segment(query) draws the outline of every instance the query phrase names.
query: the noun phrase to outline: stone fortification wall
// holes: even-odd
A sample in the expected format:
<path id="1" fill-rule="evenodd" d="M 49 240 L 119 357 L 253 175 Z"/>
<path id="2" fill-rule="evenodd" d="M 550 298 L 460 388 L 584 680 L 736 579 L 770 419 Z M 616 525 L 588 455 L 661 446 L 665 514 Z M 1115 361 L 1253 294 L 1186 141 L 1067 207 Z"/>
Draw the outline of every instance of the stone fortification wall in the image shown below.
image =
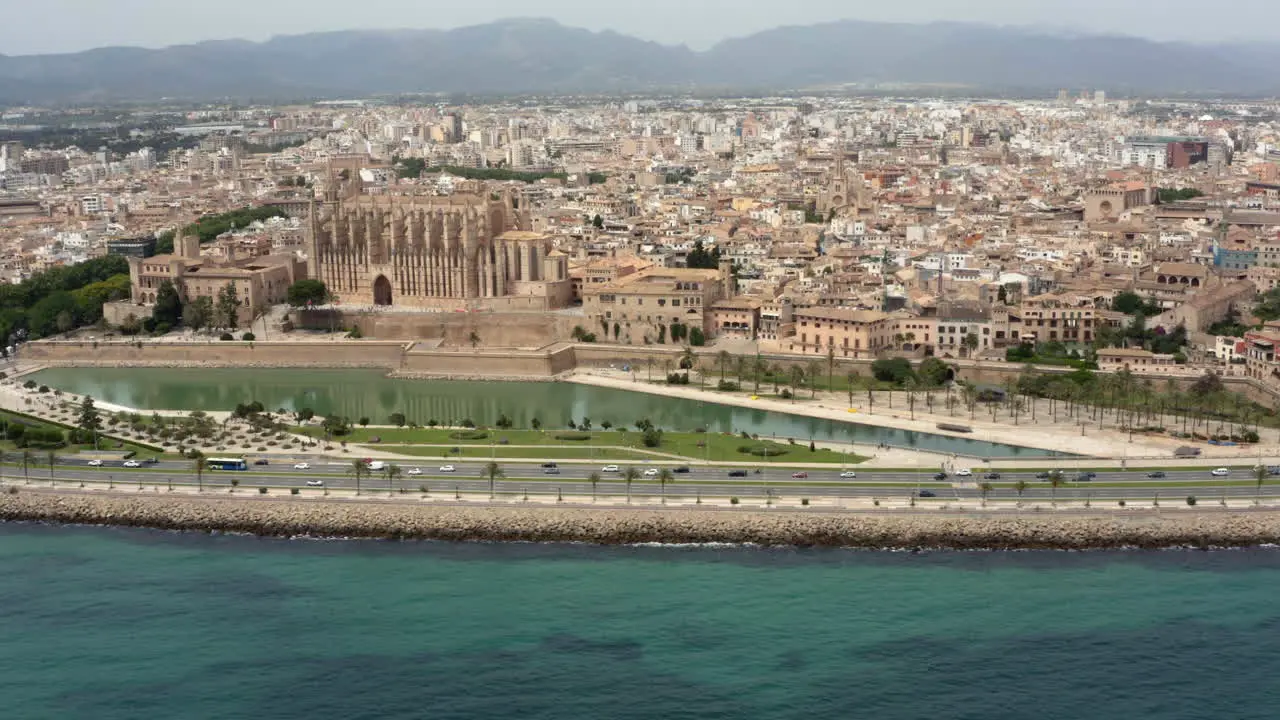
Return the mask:
<path id="1" fill-rule="evenodd" d="M 549 378 L 557 373 L 552 364 L 552 354 L 540 351 L 525 352 L 509 351 L 427 351 L 407 353 L 399 373 L 407 375 L 425 375 L 460 378 L 471 377 L 516 377 Z"/>
<path id="2" fill-rule="evenodd" d="M 25 344 L 20 352 L 21 360 L 51 365 L 262 367 L 353 367 L 394 369 L 399 367 L 405 343 L 372 341 L 346 342 L 321 341 L 313 342 L 250 342 L 160 343 L 113 341 L 41 341 Z"/>
<path id="3" fill-rule="evenodd" d="M 402 313 L 384 312 L 366 313 L 315 310 L 298 312 L 299 327 L 313 329 L 345 328 L 358 327 L 365 337 L 375 337 L 381 340 L 405 340 L 438 341 L 441 346 L 471 348 L 471 335 L 473 331 L 479 338 L 481 347 L 520 348 L 540 348 L 569 339 L 574 327 L 583 323 L 584 319 L 573 315 L 509 312 L 442 312 Z"/>

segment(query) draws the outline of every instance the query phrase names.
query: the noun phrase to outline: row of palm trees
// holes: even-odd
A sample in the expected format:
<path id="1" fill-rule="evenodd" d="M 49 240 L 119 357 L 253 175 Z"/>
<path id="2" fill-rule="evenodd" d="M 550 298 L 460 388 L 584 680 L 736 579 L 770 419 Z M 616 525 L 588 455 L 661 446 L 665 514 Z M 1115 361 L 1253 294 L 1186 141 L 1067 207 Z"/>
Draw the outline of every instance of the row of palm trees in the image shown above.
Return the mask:
<path id="1" fill-rule="evenodd" d="M 482 466 L 480 473 L 481 477 L 487 478 L 489 485 L 489 495 L 491 500 L 496 497 L 496 481 L 506 478 L 506 473 L 500 464 L 494 461 L 489 461 Z M 369 477 L 374 473 L 363 460 L 357 460 L 352 462 L 347 474 L 355 479 L 357 496 L 362 492 L 361 479 Z M 392 494 L 396 492 L 395 482 L 405 474 L 402 468 L 394 464 L 389 464 L 381 471 Z M 631 494 L 632 484 L 643 476 L 637 467 L 627 467 L 622 469 L 620 477 L 625 482 L 627 490 L 627 502 L 631 503 Z M 661 488 L 662 498 L 665 503 L 665 489 L 668 484 L 674 483 L 675 476 L 669 468 L 660 468 L 656 476 Z M 602 480 L 601 474 L 593 471 L 588 477 L 592 490 L 592 501 L 596 502 L 598 485 Z"/>
<path id="2" fill-rule="evenodd" d="M 481 477 L 488 477 L 491 501 L 496 497 L 496 482 L 506 477 L 505 472 L 499 463 L 489 461 L 481 468 Z M 357 496 L 362 492 L 362 480 L 375 474 L 363 460 L 354 460 L 347 473 L 355 479 Z M 401 467 L 395 464 L 387 464 L 381 472 L 392 495 L 396 493 L 396 482 L 406 474 Z M 631 502 L 632 484 L 643 476 L 640 470 L 632 465 L 623 469 L 620 477 L 625 482 L 627 491 L 627 503 Z M 1062 470 L 1054 470 L 1048 473 L 1047 482 L 1052 490 L 1052 502 L 1056 503 L 1056 491 L 1068 483 L 1065 474 Z M 30 468 L 37 465 L 35 452 L 25 448 L 19 456 L 25 481 L 30 483 Z M 199 490 L 203 492 L 203 474 L 206 468 L 204 455 L 197 451 L 191 459 L 193 472 L 197 475 Z M 1260 501 L 1262 488 L 1270 476 L 1270 471 L 1261 464 L 1253 468 L 1252 474 Z M 662 502 L 665 503 L 665 487 L 674 482 L 675 476 L 669 468 L 660 468 L 657 478 L 661 488 Z M 50 481 L 56 483 L 54 471 L 57 458 L 55 450 L 47 450 L 45 455 Z M 603 477 L 597 472 L 593 472 L 587 477 L 592 487 L 592 502 L 597 501 L 597 488 Z M 988 482 L 983 482 L 978 486 L 984 506 L 994 486 Z M 1019 498 L 1019 504 L 1025 492 L 1030 486 L 1026 481 L 1020 479 L 1013 486 Z M 172 480 L 170 476 L 168 489 L 172 489 Z"/>

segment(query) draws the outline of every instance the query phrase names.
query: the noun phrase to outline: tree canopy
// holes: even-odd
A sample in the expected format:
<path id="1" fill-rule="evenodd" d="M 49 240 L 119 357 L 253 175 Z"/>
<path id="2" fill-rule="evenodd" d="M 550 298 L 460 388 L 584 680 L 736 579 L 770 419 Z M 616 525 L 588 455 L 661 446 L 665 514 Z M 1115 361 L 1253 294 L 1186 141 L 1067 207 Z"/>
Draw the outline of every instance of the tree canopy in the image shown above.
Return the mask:
<path id="1" fill-rule="evenodd" d="M 1256 317 L 1265 322 L 1269 322 L 1275 320 L 1280 319 L 1280 288 L 1275 288 L 1263 294 L 1258 300 L 1253 312 Z"/>
<path id="2" fill-rule="evenodd" d="M 0 286 L 0 341 L 5 341 L 18 330 L 26 330 L 32 338 L 46 336 L 62 331 L 57 320 L 65 312 L 63 328 L 69 318 L 71 328 L 91 324 L 101 319 L 103 303 L 128 298 L 130 290 L 128 263 L 123 257 L 109 255 L 72 266 L 53 268 L 36 274 L 24 282 Z"/>
<path id="3" fill-rule="evenodd" d="M 1160 188 L 1158 191 L 1158 203 L 1164 204 L 1193 199 L 1205 195 L 1200 190 L 1193 188 Z"/>
<path id="4" fill-rule="evenodd" d="M 198 236 L 202 245 L 233 229 L 245 228 L 254 222 L 287 215 L 282 208 L 274 206 L 260 206 L 258 207 L 246 207 L 224 213 L 202 217 L 195 222 L 182 228 L 182 234 L 194 234 Z M 166 254 L 174 252 L 176 233 L 171 230 L 160 235 L 157 240 L 156 254 Z"/>
<path id="5" fill-rule="evenodd" d="M 1132 291 L 1126 291 L 1116 295 L 1112 302 L 1112 310 L 1129 315 L 1141 313 L 1149 317 L 1163 313 L 1163 307 L 1152 297 L 1145 299 Z"/>
<path id="6" fill-rule="evenodd" d="M 875 361 L 872 365 L 872 373 L 877 380 L 902 385 L 908 380 L 912 380 L 917 377 L 911 365 L 910 361 L 904 358 L 884 358 Z"/>
<path id="7" fill-rule="evenodd" d="M 294 307 L 317 306 L 327 304 L 330 300 L 331 296 L 324 282 L 316 279 L 304 279 L 293 283 L 287 290 L 287 299 L 289 304 Z"/>
<path id="8" fill-rule="evenodd" d="M 688 253 L 686 261 L 686 266 L 691 269 L 718 269 L 722 255 L 719 247 L 715 247 L 710 251 L 706 250 L 701 240 L 695 241 L 693 249 Z"/>

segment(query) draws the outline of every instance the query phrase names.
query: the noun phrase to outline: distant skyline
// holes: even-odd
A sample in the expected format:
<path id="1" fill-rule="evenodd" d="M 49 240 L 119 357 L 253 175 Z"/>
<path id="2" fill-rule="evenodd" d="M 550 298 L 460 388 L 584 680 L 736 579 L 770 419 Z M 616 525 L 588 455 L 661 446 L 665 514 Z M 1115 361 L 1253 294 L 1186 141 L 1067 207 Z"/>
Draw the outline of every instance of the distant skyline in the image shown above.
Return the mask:
<path id="1" fill-rule="evenodd" d="M 221 39 L 265 40 L 272 36 L 351 29 L 452 28 L 516 17 L 547 17 L 568 25 L 597 30 L 608 29 L 649 40 L 704 49 L 725 38 L 741 36 L 783 25 L 802 25 L 846 19 L 900 22 L 958 21 L 1130 35 L 1154 39 L 1205 42 L 1242 39 L 1280 41 L 1280 4 L 1272 0 L 1221 0 L 1208 6 L 1189 0 L 1168 0 L 1155 6 L 1139 0 L 972 0 L 916 0 L 911 3 L 888 3 L 859 0 L 793 0 L 783 3 L 756 3 L 722 0 L 649 0 L 643 3 L 603 3 L 593 0 L 473 0 L 461 3 L 419 2 L 396 0 L 222 0 L 216 3 L 188 3 L 169 0 L 0 0 L 0 11 L 10 20 L 0 40 L 0 54 L 15 55 L 72 52 L 104 46 L 158 47 Z"/>

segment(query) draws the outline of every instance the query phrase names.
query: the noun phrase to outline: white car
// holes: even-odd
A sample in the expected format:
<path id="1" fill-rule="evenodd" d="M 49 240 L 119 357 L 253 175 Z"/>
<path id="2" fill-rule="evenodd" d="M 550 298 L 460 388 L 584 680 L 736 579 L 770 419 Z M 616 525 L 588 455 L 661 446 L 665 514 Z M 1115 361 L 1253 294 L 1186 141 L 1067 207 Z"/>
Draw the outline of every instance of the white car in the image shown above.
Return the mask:
<path id="1" fill-rule="evenodd" d="M 91 467 L 99 467 L 103 466 L 103 460 L 94 459 L 89 461 L 88 461 L 87 465 Z"/>
<path id="2" fill-rule="evenodd" d="M 838 476 L 842 479 L 854 479 L 857 477 L 856 472 L 852 471 L 844 471 Z"/>
<path id="3" fill-rule="evenodd" d="M 439 472 L 446 473 L 452 473 L 456 472 L 455 466 L 451 465 L 444 465 L 439 468 Z"/>
<path id="4" fill-rule="evenodd" d="M 659 471 L 654 468 L 649 468 L 644 471 L 643 475 L 647 477 L 654 477 L 658 475 Z"/>
<path id="5" fill-rule="evenodd" d="M 1230 470 L 1227 468 L 1217 468 L 1211 472 L 1211 475 L 1217 477 L 1224 477 L 1230 475 Z"/>
<path id="6" fill-rule="evenodd" d="M 298 470 L 311 470 L 309 463 L 298 463 L 293 466 L 293 469 Z"/>
<path id="7" fill-rule="evenodd" d="M 956 471 L 956 475 L 962 477 L 971 477 L 973 474 L 970 469 L 961 469 Z"/>
<path id="8" fill-rule="evenodd" d="M 324 481 L 319 479 L 307 480 L 306 485 L 310 487 L 324 487 Z"/>
<path id="9" fill-rule="evenodd" d="M 619 466 L 615 465 L 607 465 L 602 468 L 602 472 L 609 473 L 616 473 L 620 472 Z"/>
<path id="10" fill-rule="evenodd" d="M 128 468 L 141 468 L 141 462 L 130 460 L 123 463 L 123 467 Z"/>
<path id="11" fill-rule="evenodd" d="M 417 476 L 422 475 L 422 469 L 414 467 L 406 472 L 410 476 Z"/>

